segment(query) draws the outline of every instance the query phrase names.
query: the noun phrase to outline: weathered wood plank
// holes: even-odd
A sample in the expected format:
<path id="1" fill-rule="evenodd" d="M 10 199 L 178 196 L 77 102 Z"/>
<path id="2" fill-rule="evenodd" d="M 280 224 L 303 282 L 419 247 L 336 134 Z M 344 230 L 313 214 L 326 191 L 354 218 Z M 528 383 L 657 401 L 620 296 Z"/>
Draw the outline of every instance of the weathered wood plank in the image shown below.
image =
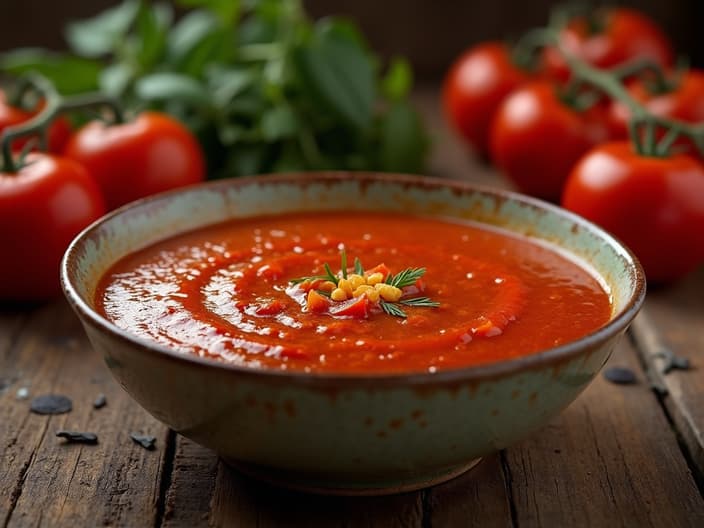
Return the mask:
<path id="1" fill-rule="evenodd" d="M 135 404 L 113 380 L 98 355 L 91 350 L 74 315 L 66 303 L 58 301 L 35 310 L 13 347 L 0 352 L 0 371 L 18 380 L 14 386 L 27 386 L 32 396 L 47 393 L 65 394 L 73 400 L 73 412 L 57 416 L 40 416 L 29 412 L 29 400 L 18 401 L 13 390 L 0 396 L 0 421 L 3 425 L 0 466 L 0 522 L 7 526 L 49 525 L 54 526 L 98 525 L 131 526 L 135 523 L 154 524 L 160 490 L 166 429 Z M 60 429 L 91 431 L 99 435 L 99 444 L 94 446 L 68 445 L 54 435 Z M 147 451 L 133 443 L 128 435 L 133 429 L 158 436 L 158 450 Z M 97 411 L 91 404 L 99 393 L 105 393 L 109 403 Z"/>
<path id="2" fill-rule="evenodd" d="M 437 486 L 426 491 L 426 515 L 433 527 L 513 527 L 511 512 L 510 498 L 507 492 L 508 482 L 503 471 L 501 453 L 487 456 L 481 463 L 466 474 L 444 484 Z"/>
<path id="3" fill-rule="evenodd" d="M 181 435 L 177 436 L 169 487 L 166 492 L 164 515 L 162 526 L 166 528 L 195 528 L 208 525 L 210 503 L 212 499 L 217 477 L 218 457 L 214 452 L 195 443 Z"/>
<path id="4" fill-rule="evenodd" d="M 218 467 L 216 487 L 211 504 L 210 526 L 237 526 L 242 528 L 293 527 L 339 527 L 358 526 L 386 528 L 410 528 L 423 526 L 423 497 L 421 492 L 384 497 L 324 497 L 294 492 L 272 487 L 243 476 L 221 462 Z"/>
<path id="5" fill-rule="evenodd" d="M 638 372 L 639 384 L 627 386 L 610 384 L 600 377 L 564 412 L 545 429 L 507 452 L 507 459 L 517 524 L 523 526 L 704 526 L 704 504 L 680 450 L 676 438 L 659 406 L 629 342 L 624 339 L 607 366 L 625 366 Z"/>
<path id="6" fill-rule="evenodd" d="M 649 292 L 643 312 L 633 324 L 633 336 L 653 382 L 657 386 L 665 389 L 668 393 L 663 395 L 663 400 L 674 423 L 679 431 L 700 474 L 704 475 L 704 393 L 704 378 L 701 373 L 704 366 L 704 266 L 678 283 L 665 288 L 653 289 Z M 673 370 L 664 374 L 666 360 L 662 353 L 668 351 L 690 360 L 691 370 Z"/>

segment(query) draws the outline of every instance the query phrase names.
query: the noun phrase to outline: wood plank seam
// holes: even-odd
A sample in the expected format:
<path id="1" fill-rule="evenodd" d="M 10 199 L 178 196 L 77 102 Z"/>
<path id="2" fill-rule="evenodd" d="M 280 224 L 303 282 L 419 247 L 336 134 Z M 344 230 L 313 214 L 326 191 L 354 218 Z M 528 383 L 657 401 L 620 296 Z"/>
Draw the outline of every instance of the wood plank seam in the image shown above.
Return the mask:
<path id="1" fill-rule="evenodd" d="M 502 449 L 499 454 L 500 465 L 503 475 L 504 489 L 508 501 L 510 514 L 510 520 L 511 526 L 516 527 L 518 526 L 518 517 L 517 510 L 513 495 L 513 478 L 510 466 L 506 454 L 506 450 Z"/>
<path id="2" fill-rule="evenodd" d="M 159 491 L 156 507 L 155 522 L 155 528 L 159 528 L 164 523 L 166 510 L 166 501 L 167 495 L 172 483 L 172 477 L 174 468 L 176 449 L 176 433 L 171 429 L 167 429 L 166 444 L 163 457 L 163 468 L 161 472 L 161 481 L 157 487 Z"/>
<path id="3" fill-rule="evenodd" d="M 7 528 L 11 520 L 12 516 L 22 494 L 27 475 L 36 457 L 38 451 L 43 442 L 49 426 L 50 418 L 44 421 L 44 428 L 40 437 L 40 439 L 33 448 L 30 456 L 22 467 L 14 489 L 11 494 L 9 507 L 3 523 L 3 528 Z"/>
<path id="4" fill-rule="evenodd" d="M 695 482 L 700 495 L 704 498 L 704 457 L 701 451 L 704 440 L 700 436 L 693 417 L 687 412 L 687 408 L 673 402 L 667 375 L 662 372 L 665 361 L 660 352 L 666 348 L 666 344 L 660 339 L 646 313 L 641 313 L 629 331 L 628 336 L 636 351 L 636 355 L 650 383 L 659 406 L 666 418 L 676 437 L 678 445 Z"/>

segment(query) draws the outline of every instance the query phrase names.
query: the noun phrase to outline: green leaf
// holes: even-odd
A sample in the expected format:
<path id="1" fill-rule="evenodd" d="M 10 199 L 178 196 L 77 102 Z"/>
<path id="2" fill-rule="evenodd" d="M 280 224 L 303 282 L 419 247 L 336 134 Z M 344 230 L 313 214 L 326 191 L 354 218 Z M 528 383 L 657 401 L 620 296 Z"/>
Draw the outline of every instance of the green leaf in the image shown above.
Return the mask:
<path id="1" fill-rule="evenodd" d="M 289 106 L 279 105 L 268 110 L 261 116 L 261 130 L 262 138 L 266 141 L 276 141 L 284 138 L 293 136 L 298 130 L 298 123 L 295 115 Z"/>
<path id="2" fill-rule="evenodd" d="M 101 64 L 93 60 L 74 57 L 69 55 L 53 53 L 45 50 L 33 48 L 22 48 L 0 55 L 0 71 L 17 76 L 31 72 L 36 72 L 48 78 L 59 92 L 66 95 L 74 94 L 97 89 Z"/>
<path id="3" fill-rule="evenodd" d="M 364 275 L 364 269 L 359 258 L 357 256 L 354 261 L 354 269 L 356 274 L 360 275 Z"/>
<path id="4" fill-rule="evenodd" d="M 386 74 L 382 80 L 382 91 L 387 99 L 393 101 L 397 101 L 407 98 L 413 83 L 412 71 L 408 61 L 402 58 L 395 58 L 392 62 Z"/>
<path id="5" fill-rule="evenodd" d="M 125 0 L 122 4 L 104 11 L 92 18 L 71 23 L 66 27 L 65 37 L 72 50 L 79 55 L 86 57 L 99 57 L 113 52 L 116 45 L 118 45 L 134 22 L 141 3 L 137 0 Z"/>
<path id="6" fill-rule="evenodd" d="M 216 107 L 224 109 L 229 105 L 234 98 L 240 94 L 255 81 L 255 75 L 252 71 L 242 68 L 226 68 L 218 66 L 207 69 L 206 77 L 208 88 L 212 94 L 214 103 Z"/>
<path id="7" fill-rule="evenodd" d="M 255 144 L 242 144 L 238 145 L 234 148 L 230 149 L 224 173 L 224 175 L 231 176 L 242 176 L 260 174 L 263 170 L 264 163 L 267 153 L 267 145 L 263 143 Z"/>
<path id="8" fill-rule="evenodd" d="M 403 288 L 409 286 L 414 285 L 418 279 L 424 275 L 426 270 L 425 268 L 407 268 L 395 275 L 388 275 L 385 282 L 397 288 Z"/>
<path id="9" fill-rule="evenodd" d="M 205 8 L 216 14 L 225 24 L 230 25 L 237 19 L 241 8 L 241 4 L 239 0 L 178 0 L 178 4 L 185 7 L 194 8 Z"/>
<path id="10" fill-rule="evenodd" d="M 203 84 L 192 78 L 184 75 L 173 73 L 156 73 L 140 78 L 135 85 L 135 92 L 139 98 L 149 101 L 168 101 L 166 102 L 178 101 L 199 107 L 208 108 L 211 104 L 210 95 Z"/>
<path id="11" fill-rule="evenodd" d="M 336 33 L 326 32 L 321 34 L 317 31 L 315 37 L 295 54 L 303 84 L 324 107 L 342 120 L 359 129 L 366 129 L 370 125 L 375 97 L 375 82 L 372 62 L 364 51 L 357 43 Z"/>
<path id="12" fill-rule="evenodd" d="M 138 13 L 136 27 L 139 40 L 137 59 L 144 69 L 149 69 L 160 59 L 165 50 L 167 41 L 167 34 L 172 21 L 173 13 L 171 7 L 166 4 L 160 3 L 154 4 L 142 3 Z"/>
<path id="13" fill-rule="evenodd" d="M 384 301 L 380 301 L 380 305 L 383 311 L 388 314 L 397 317 L 402 318 L 406 318 L 407 314 L 396 304 Z"/>
<path id="14" fill-rule="evenodd" d="M 102 70 L 99 77 L 99 89 L 108 95 L 116 97 L 122 97 L 133 78 L 134 72 L 132 68 L 127 64 L 118 62 L 111 65 Z"/>
<path id="15" fill-rule="evenodd" d="M 196 44 L 175 64 L 175 68 L 182 73 L 194 77 L 201 78 L 210 66 L 220 63 L 229 63 L 234 51 L 234 35 L 232 31 L 226 28 L 214 30 L 207 35 Z"/>
<path id="16" fill-rule="evenodd" d="M 422 172 L 428 143 L 420 117 L 408 103 L 403 101 L 398 101 L 391 105 L 381 123 L 381 142 L 380 161 L 381 169 L 386 171 L 416 173 Z"/>
<path id="17" fill-rule="evenodd" d="M 177 63 L 183 62 L 189 54 L 219 26 L 219 22 L 215 15 L 206 11 L 197 10 L 188 13 L 181 18 L 168 34 L 167 52 L 170 62 Z"/>

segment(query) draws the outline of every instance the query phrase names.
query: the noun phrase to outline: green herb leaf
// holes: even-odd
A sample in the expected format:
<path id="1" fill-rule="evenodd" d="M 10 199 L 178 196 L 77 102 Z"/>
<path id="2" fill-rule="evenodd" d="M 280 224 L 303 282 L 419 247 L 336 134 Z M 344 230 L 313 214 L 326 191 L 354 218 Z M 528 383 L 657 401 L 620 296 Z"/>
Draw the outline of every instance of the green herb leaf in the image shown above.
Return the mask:
<path id="1" fill-rule="evenodd" d="M 426 307 L 436 307 L 440 306 L 440 303 L 433 301 L 427 297 L 415 297 L 417 298 L 402 299 L 397 303 L 409 306 Z"/>
<path id="2" fill-rule="evenodd" d="M 332 281 L 336 284 L 338 283 L 338 279 L 337 277 L 332 271 L 328 263 L 324 263 L 324 268 L 326 272 L 328 280 Z"/>
<path id="3" fill-rule="evenodd" d="M 318 31 L 310 41 L 297 50 L 296 57 L 301 81 L 312 96 L 314 101 L 318 100 L 326 109 L 345 122 L 359 129 L 365 129 L 370 125 L 375 97 L 374 75 L 372 62 L 356 42 L 337 33 L 326 32 L 321 35 Z"/>
<path id="4" fill-rule="evenodd" d="M 241 4 L 240 0 L 178 0 L 179 4 L 186 7 L 198 7 L 207 8 L 218 15 L 224 24 L 231 24 L 236 20 L 241 8 Z"/>
<path id="5" fill-rule="evenodd" d="M 6 73 L 18 76 L 31 72 L 39 73 L 51 81 L 60 93 L 67 95 L 96 90 L 98 86 L 98 82 L 101 66 L 99 62 L 89 59 L 85 59 L 34 48 L 22 48 L 0 55 L 0 70 Z"/>
<path id="6" fill-rule="evenodd" d="M 390 274 L 387 276 L 386 283 L 401 289 L 408 286 L 414 285 L 418 279 L 419 279 L 425 274 L 426 270 L 425 268 L 407 268 L 394 275 Z"/>
<path id="7" fill-rule="evenodd" d="M 162 56 L 165 51 L 167 42 L 167 31 L 169 30 L 173 16 L 172 8 L 168 4 L 158 3 L 154 4 L 142 3 L 138 12 L 136 23 L 136 28 L 139 40 L 138 46 L 139 52 L 135 57 L 143 69 L 147 69 L 152 67 Z"/>
<path id="8" fill-rule="evenodd" d="M 395 58 L 391 64 L 381 83 L 383 94 L 391 101 L 399 101 L 405 99 L 409 93 L 413 83 L 412 71 L 408 61 L 402 58 Z"/>
<path id="9" fill-rule="evenodd" d="M 381 123 L 381 165 L 384 171 L 415 173 L 422 169 L 428 144 L 420 118 L 407 102 L 398 101 L 392 104 Z"/>
<path id="10" fill-rule="evenodd" d="M 120 43 L 135 20 L 140 7 L 140 2 L 136 0 L 125 0 L 122 4 L 104 11 L 93 18 L 71 23 L 66 27 L 65 36 L 67 41 L 72 50 L 82 57 L 99 57 L 113 52 L 116 45 Z"/>
<path id="11" fill-rule="evenodd" d="M 272 141 L 294 136 L 298 128 L 298 122 L 290 107 L 283 105 L 279 105 L 264 112 L 261 118 L 261 133 L 264 140 Z"/>
<path id="12" fill-rule="evenodd" d="M 340 251 L 341 257 L 341 273 L 343 278 L 346 279 L 348 278 L 347 267 L 347 255 L 345 250 L 344 248 Z"/>
<path id="13" fill-rule="evenodd" d="M 361 276 L 365 275 L 364 274 L 364 269 L 359 258 L 357 256 L 354 261 L 354 267 L 355 273 Z"/>
<path id="14" fill-rule="evenodd" d="M 384 312 L 390 315 L 397 317 L 403 318 L 407 318 L 407 314 L 395 303 L 391 303 L 384 300 L 380 301 L 380 306 Z"/>
<path id="15" fill-rule="evenodd" d="M 125 92 L 133 79 L 135 73 L 132 67 L 124 63 L 116 63 L 107 67 L 100 72 L 99 83 L 100 89 L 107 94 L 116 97 L 121 97 Z"/>
<path id="16" fill-rule="evenodd" d="M 219 26 L 219 22 L 216 16 L 210 12 L 206 11 L 197 10 L 185 14 L 170 31 L 168 36 L 167 49 L 167 55 L 171 63 L 177 65 L 183 62 L 189 54 Z"/>
<path id="17" fill-rule="evenodd" d="M 174 73 L 156 73 L 141 78 L 135 85 L 136 94 L 141 98 L 148 101 L 171 101 L 176 100 L 188 103 L 198 107 L 205 108 L 210 106 L 210 96 L 204 85 L 191 77 Z"/>

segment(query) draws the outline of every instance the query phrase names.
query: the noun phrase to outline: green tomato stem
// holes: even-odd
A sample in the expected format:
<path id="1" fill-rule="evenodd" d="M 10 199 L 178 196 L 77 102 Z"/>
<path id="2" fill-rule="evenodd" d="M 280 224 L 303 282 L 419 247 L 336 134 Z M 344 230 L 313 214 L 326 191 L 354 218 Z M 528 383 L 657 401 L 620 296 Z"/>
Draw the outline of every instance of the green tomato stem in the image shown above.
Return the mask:
<path id="1" fill-rule="evenodd" d="M 63 98 L 46 78 L 38 75 L 33 75 L 28 78 L 26 87 L 32 86 L 40 93 L 45 103 L 44 109 L 36 115 L 22 124 L 6 128 L 0 138 L 2 145 L 2 168 L 4 173 L 17 173 L 24 164 L 24 156 L 20 156 L 19 162 L 15 160 L 12 151 L 12 143 L 19 138 L 39 134 L 41 150 L 47 150 L 47 141 L 48 129 L 53 121 L 63 113 L 80 109 L 95 108 L 108 108 L 112 115 L 112 124 L 124 123 L 124 114 L 120 105 L 116 100 L 99 93 L 82 95 L 69 98 Z"/>
<path id="2" fill-rule="evenodd" d="M 645 62 L 608 70 L 599 69 L 578 58 L 559 45 L 559 32 L 548 28 L 531 32 L 531 45 L 554 46 L 570 69 L 574 78 L 573 82 L 592 86 L 612 99 L 620 102 L 626 106 L 630 113 L 629 129 L 631 139 L 638 153 L 645 156 L 666 156 L 670 154 L 672 146 L 678 137 L 689 137 L 703 156 L 704 154 L 704 123 L 692 124 L 678 120 L 655 115 L 632 96 L 621 82 L 621 78 L 631 71 L 642 71 L 653 67 Z M 656 138 L 658 130 L 665 130 L 665 137 L 659 143 Z M 644 129 L 644 136 L 640 133 Z"/>

